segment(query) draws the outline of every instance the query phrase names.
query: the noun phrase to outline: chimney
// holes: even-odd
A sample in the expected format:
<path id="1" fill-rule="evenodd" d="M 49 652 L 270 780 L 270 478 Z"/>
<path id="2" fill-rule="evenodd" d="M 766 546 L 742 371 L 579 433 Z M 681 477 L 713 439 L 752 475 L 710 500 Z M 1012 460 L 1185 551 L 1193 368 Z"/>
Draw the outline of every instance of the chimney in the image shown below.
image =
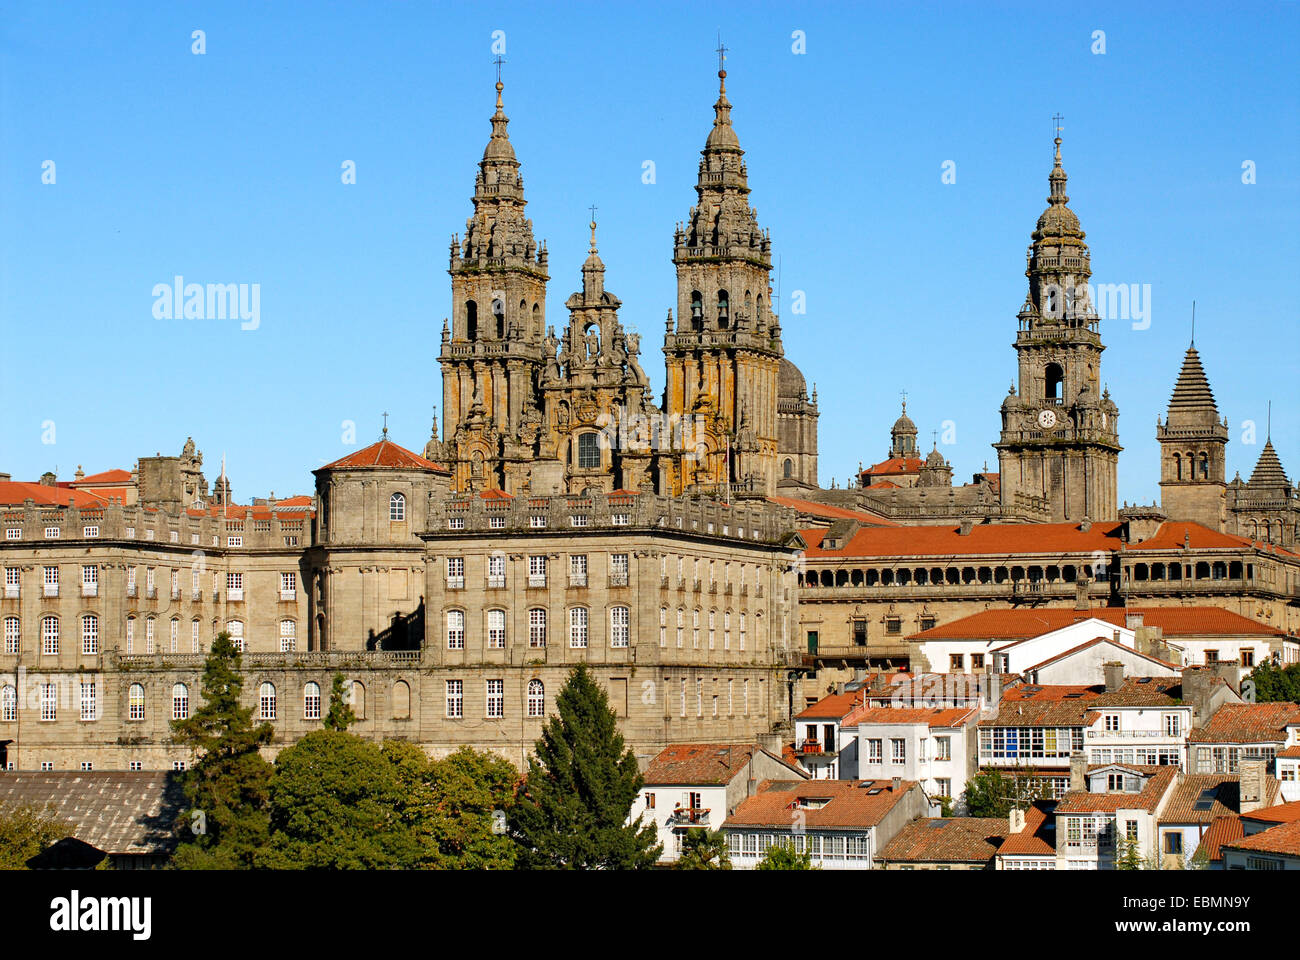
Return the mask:
<path id="1" fill-rule="evenodd" d="M 1003 679 L 1001 674 L 995 671 L 991 671 L 987 677 L 987 684 L 986 695 L 987 705 L 994 708 L 1000 701 L 1002 695 Z"/>
<path id="2" fill-rule="evenodd" d="M 1117 628 L 1113 630 L 1112 637 L 1113 642 L 1117 644 L 1121 644 L 1121 631 Z"/>
<path id="3" fill-rule="evenodd" d="M 959 531 L 959 535 L 964 536 L 969 536 L 972 531 L 974 523 L 972 519 L 967 518 L 960 521 Z"/>
<path id="4" fill-rule="evenodd" d="M 1125 625 L 1127 629 L 1135 631 L 1144 626 L 1144 614 L 1131 612 L 1126 614 L 1125 621 Z"/>
<path id="5" fill-rule="evenodd" d="M 783 744 L 781 735 L 777 732 L 761 733 L 756 740 L 759 747 L 779 757 L 782 755 Z"/>
<path id="6" fill-rule="evenodd" d="M 1105 693 L 1117 693 L 1122 687 L 1124 683 L 1124 664 L 1117 661 L 1103 663 L 1105 679 Z"/>
<path id="7" fill-rule="evenodd" d="M 891 791 L 896 793 L 901 791 L 901 787 L 902 781 L 901 777 L 896 776 L 892 778 Z"/>
<path id="8" fill-rule="evenodd" d="M 1241 676 L 1242 672 L 1240 662 L 1235 660 L 1233 661 L 1216 661 L 1213 665 L 1213 671 L 1215 675 L 1223 679 L 1234 691 L 1240 690 Z"/>
<path id="9" fill-rule="evenodd" d="M 864 683 L 866 679 L 866 671 L 865 667 L 857 667 L 854 671 L 854 682 L 860 684 Z"/>
<path id="10" fill-rule="evenodd" d="M 1087 762 L 1085 754 L 1079 752 L 1071 755 L 1070 762 L 1070 792 L 1085 792 L 1087 788 L 1086 779 Z"/>
<path id="11" fill-rule="evenodd" d="M 1196 728 L 1203 727 L 1209 720 L 1212 714 L 1211 703 L 1213 672 L 1208 668 L 1185 665 L 1182 669 L 1181 700 L 1192 707 L 1194 712 L 1193 723 Z"/>
<path id="12" fill-rule="evenodd" d="M 1009 817 L 1009 828 L 1011 834 L 1017 834 L 1023 831 L 1025 827 L 1025 811 L 1014 807 L 1010 810 Z"/>
<path id="13" fill-rule="evenodd" d="M 1078 611 L 1087 611 L 1090 609 L 1089 586 L 1086 579 L 1076 579 L 1075 584 L 1075 600 L 1074 609 Z"/>
<path id="14" fill-rule="evenodd" d="M 1239 813 L 1246 814 L 1262 808 L 1265 804 L 1265 798 L 1268 761 L 1263 759 L 1242 759 L 1240 763 L 1239 786 Z"/>

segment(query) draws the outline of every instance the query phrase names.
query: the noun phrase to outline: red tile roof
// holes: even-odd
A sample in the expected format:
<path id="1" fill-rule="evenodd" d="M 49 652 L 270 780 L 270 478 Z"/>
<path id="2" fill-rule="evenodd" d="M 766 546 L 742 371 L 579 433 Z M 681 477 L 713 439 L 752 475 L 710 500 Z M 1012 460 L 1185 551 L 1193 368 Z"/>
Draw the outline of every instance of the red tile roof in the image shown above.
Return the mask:
<path id="1" fill-rule="evenodd" d="M 1297 822 L 1300 818 L 1300 801 L 1276 805 L 1266 806 L 1260 809 L 1242 815 L 1242 819 L 1275 824 Z"/>
<path id="2" fill-rule="evenodd" d="M 672 744 L 658 754 L 647 767 L 643 777 L 647 785 L 725 785 L 734 778 L 760 749 L 753 745 L 719 744 L 691 744 Z M 800 769 L 796 764 L 792 773 Z"/>
<path id="3" fill-rule="evenodd" d="M 1157 767 L 1142 767 L 1123 765 L 1122 769 L 1140 771 L 1148 776 L 1141 792 L 1135 793 L 1109 793 L 1081 791 L 1068 792 L 1062 797 L 1055 810 L 1056 815 L 1079 813 L 1111 813 L 1123 809 L 1142 809 L 1148 812 L 1154 812 L 1160 800 L 1176 779 L 1179 769 L 1173 766 Z"/>
<path id="4" fill-rule="evenodd" d="M 798 513 L 830 519 L 848 519 L 857 520 L 865 524 L 895 527 L 902 526 L 898 522 L 864 511 L 855 510 L 803 499 L 780 496 L 773 496 L 766 498 L 771 502 L 794 510 Z"/>
<path id="5" fill-rule="evenodd" d="M 1160 824 L 1207 824 L 1219 817 L 1234 816 L 1239 813 L 1239 776 L 1234 774 L 1186 774 L 1176 787 L 1160 818 Z M 1271 803 L 1276 800 L 1281 785 L 1273 778 L 1268 776 L 1265 803 Z"/>
<path id="6" fill-rule="evenodd" d="M 381 440 L 369 446 L 333 462 L 319 469 L 347 469 L 379 467 L 384 468 L 415 468 L 444 473 L 449 472 L 434 463 L 388 440 Z"/>
<path id="7" fill-rule="evenodd" d="M 1008 818 L 953 818 L 924 818 L 915 820 L 906 825 L 880 853 L 879 858 L 882 862 L 986 863 L 997 854 L 1009 835 L 1010 829 Z"/>
<path id="8" fill-rule="evenodd" d="M 1300 744 L 1297 744 L 1280 751 L 1276 755 L 1276 757 L 1289 759 L 1296 758 L 1300 758 Z"/>
<path id="9" fill-rule="evenodd" d="M 1204 850 L 1208 861 L 1217 862 L 1222 860 L 1221 847 L 1244 837 L 1244 828 L 1241 817 L 1235 816 L 1221 816 L 1214 819 L 1200 840 L 1198 851 Z"/>
<path id="10" fill-rule="evenodd" d="M 1061 523 L 1037 523 L 1033 524 L 977 524 L 964 536 L 957 525 L 900 526 L 895 528 L 866 527 L 858 531 L 842 549 L 831 551 L 821 550 L 820 543 L 824 530 L 801 531 L 808 544 L 807 557 L 848 558 L 990 555 L 1011 554 L 1045 554 L 1109 552 L 1118 549 L 1122 524 L 1116 523 L 1094 523 L 1086 533 L 1077 524 Z"/>
<path id="11" fill-rule="evenodd" d="M 8 481 L 0 481 L 0 505 L 13 506 L 21 506 L 29 497 L 39 506 L 52 506 L 67 507 L 71 501 L 79 509 L 91 508 L 96 509 L 103 508 L 106 504 L 106 499 L 91 492 L 67 487 L 47 486 L 34 482 Z"/>
<path id="12" fill-rule="evenodd" d="M 917 783 L 913 781 L 901 781 L 899 790 L 895 791 L 890 780 L 869 781 L 845 780 L 808 780 L 788 781 L 765 780 L 760 783 L 756 794 L 742 802 L 724 824 L 729 827 L 770 827 L 787 831 L 793 826 L 792 811 L 797 810 L 804 815 L 804 824 L 809 829 L 863 829 L 877 824 Z M 803 801 L 827 801 L 823 807 L 803 807 Z"/>
<path id="13" fill-rule="evenodd" d="M 131 472 L 123 469 L 111 469 L 98 473 L 84 476 L 79 480 L 73 481 L 73 485 L 80 486 L 95 484 L 110 484 L 115 485 L 129 483 L 131 479 Z"/>
<path id="14" fill-rule="evenodd" d="M 1088 686 L 1064 685 L 1016 685 L 1004 690 L 996 716 L 979 721 L 979 727 L 1088 726 L 1096 722 L 1099 717 L 1091 715 L 1092 711 L 1107 707 L 1172 706 L 1176 704 L 1175 695 L 1181 694 L 1181 677 L 1149 678 L 1149 682 L 1139 684 L 1139 678 L 1126 678 L 1124 685 L 1116 693 L 1106 693 L 1104 685 Z"/>
<path id="15" fill-rule="evenodd" d="M 944 708 L 873 707 L 859 707 L 843 720 L 843 726 L 882 724 L 927 724 L 931 729 L 962 727 L 978 711 L 973 707 Z"/>
<path id="16" fill-rule="evenodd" d="M 1286 636 L 1285 632 L 1229 610 L 1207 606 L 1171 607 L 1096 607 L 1084 612 L 1070 608 L 1006 609 L 985 610 L 909 636 L 910 641 L 966 639 L 993 640 L 1021 640 L 1035 637 L 1093 618 L 1124 628 L 1128 615 L 1142 615 L 1144 625 L 1160 628 L 1165 637 L 1196 636 Z"/>
<path id="17" fill-rule="evenodd" d="M 793 719 L 798 720 L 840 720 L 847 716 L 856 707 L 861 705 L 865 695 L 863 691 L 856 691 L 829 695 L 808 707 Z"/>
<path id="18" fill-rule="evenodd" d="M 1020 833 L 1009 834 L 997 853 L 1001 856 L 1055 856 L 1054 835 L 1055 821 L 1043 805 L 1034 804 L 1025 811 L 1025 827 Z"/>
<path id="19" fill-rule="evenodd" d="M 1260 743 L 1271 742 L 1280 743 L 1286 741 L 1286 724 L 1300 722 L 1300 704 L 1271 702 L 1265 703 L 1223 704 L 1203 727 L 1192 731 L 1189 735 L 1189 741 L 1211 743 Z"/>
<path id="20" fill-rule="evenodd" d="M 903 475 L 917 473 L 926 461 L 918 457 L 892 457 L 861 470 L 859 475 Z"/>
<path id="21" fill-rule="evenodd" d="M 1293 821 L 1266 830 L 1259 833 L 1223 844 L 1222 849 L 1229 849 L 1283 854 L 1293 856 L 1300 856 L 1300 821 Z"/>

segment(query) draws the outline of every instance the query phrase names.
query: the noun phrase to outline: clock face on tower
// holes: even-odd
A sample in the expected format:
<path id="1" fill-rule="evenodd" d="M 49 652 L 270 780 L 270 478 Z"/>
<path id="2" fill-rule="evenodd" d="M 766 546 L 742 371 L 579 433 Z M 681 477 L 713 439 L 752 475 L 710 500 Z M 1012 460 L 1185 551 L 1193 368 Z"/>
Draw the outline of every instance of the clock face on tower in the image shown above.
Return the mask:
<path id="1" fill-rule="evenodd" d="M 1051 429 L 1057 424 L 1057 416 L 1055 411 L 1051 409 L 1042 409 L 1038 415 L 1037 420 L 1038 424 L 1044 429 Z"/>

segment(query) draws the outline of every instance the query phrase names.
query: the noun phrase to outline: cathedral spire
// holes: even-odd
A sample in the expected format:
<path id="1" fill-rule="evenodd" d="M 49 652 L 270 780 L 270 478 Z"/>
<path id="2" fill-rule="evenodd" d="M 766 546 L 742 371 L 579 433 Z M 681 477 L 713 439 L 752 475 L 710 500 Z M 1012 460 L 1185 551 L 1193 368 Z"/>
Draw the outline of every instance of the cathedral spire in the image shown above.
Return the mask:
<path id="1" fill-rule="evenodd" d="M 1167 420 L 1172 425 L 1198 416 L 1202 419 L 1208 418 L 1210 423 L 1217 423 L 1219 416 L 1213 393 L 1196 348 L 1192 345 L 1188 347 L 1169 403 Z"/>

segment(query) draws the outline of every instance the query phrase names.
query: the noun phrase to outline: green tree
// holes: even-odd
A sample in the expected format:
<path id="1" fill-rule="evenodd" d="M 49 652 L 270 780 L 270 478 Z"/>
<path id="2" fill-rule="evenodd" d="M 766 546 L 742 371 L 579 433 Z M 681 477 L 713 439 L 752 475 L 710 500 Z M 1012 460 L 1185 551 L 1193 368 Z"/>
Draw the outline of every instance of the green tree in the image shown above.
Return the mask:
<path id="1" fill-rule="evenodd" d="M 965 794 L 968 817 L 993 817 L 1006 818 L 1013 807 L 1025 807 L 1046 795 L 1047 782 L 1041 778 L 1017 772 L 1002 773 L 998 769 L 978 774 L 968 779 Z"/>
<path id="2" fill-rule="evenodd" d="M 406 743 L 387 752 L 378 745 L 343 731 L 315 730 L 278 755 L 271 784 L 271 838 L 257 865 L 275 869 L 403 869 L 430 865 L 426 844 L 421 842 L 420 830 L 433 801 L 412 754 L 420 749 Z"/>
<path id="3" fill-rule="evenodd" d="M 203 702 L 188 719 L 172 721 L 173 740 L 202 754 L 184 777 L 183 786 L 188 805 L 176 823 L 182 838 L 175 855 L 174 866 L 185 869 L 246 869 L 252 867 L 256 853 L 266 844 L 269 834 L 269 790 L 272 768 L 260 754 L 260 748 L 271 741 L 274 732 L 269 723 L 253 725 L 253 708 L 240 705 L 242 656 L 226 631 L 219 634 L 205 663 L 201 683 Z"/>
<path id="4" fill-rule="evenodd" d="M 1254 683 L 1255 694 L 1254 698 L 1255 702 L 1300 702 L 1300 664 L 1291 664 L 1284 667 L 1270 659 L 1256 666 L 1248 679 Z"/>
<path id="5" fill-rule="evenodd" d="M 0 870 L 27 870 L 27 862 L 60 840 L 70 835 L 69 826 L 57 817 L 53 803 L 44 808 L 31 804 L 19 804 L 0 808 Z"/>
<path id="6" fill-rule="evenodd" d="M 597 685 L 585 664 L 578 664 L 556 698 L 558 715 L 549 718 L 535 747 L 536 756 L 529 758 L 526 782 L 509 815 L 510 830 L 519 845 L 519 865 L 526 868 L 555 869 L 634 869 L 652 867 L 660 853 L 653 824 L 627 823 L 632 804 L 643 783 L 634 754 L 625 745 L 605 692 Z"/>
<path id="7" fill-rule="evenodd" d="M 431 766 L 429 781 L 433 803 L 426 834 L 434 845 L 433 866 L 448 868 L 487 869 L 511 869 L 516 863 L 517 846 L 503 827 L 495 827 L 495 810 L 507 816 L 514 805 L 519 773 L 510 762 L 494 754 L 478 752 L 466 746 Z"/>
<path id="8" fill-rule="evenodd" d="M 808 870 L 819 869 L 812 865 L 810 852 L 806 851 L 802 853 L 797 852 L 792 841 L 777 841 L 771 845 L 757 864 L 755 870 Z"/>
<path id="9" fill-rule="evenodd" d="M 675 864 L 675 869 L 692 870 L 732 870 L 726 835 L 721 831 L 710 831 L 705 828 L 690 828 L 683 840 L 682 852 Z"/>
<path id="10" fill-rule="evenodd" d="M 275 869 L 398 869 L 424 865 L 427 861 L 413 825 L 428 798 L 410 796 L 397 765 L 376 745 L 344 731 L 315 730 L 278 755 L 270 788 L 272 834 L 268 844 L 257 859 L 257 866 Z"/>
<path id="11" fill-rule="evenodd" d="M 1119 836 L 1116 841 L 1115 848 L 1115 870 L 1141 870 L 1146 868 L 1140 845 L 1136 839 L 1131 841 Z"/>
<path id="12" fill-rule="evenodd" d="M 330 694 L 328 711 L 322 723 L 326 730 L 345 731 L 357 718 L 348 700 L 344 677 L 342 673 L 334 673 Z"/>

